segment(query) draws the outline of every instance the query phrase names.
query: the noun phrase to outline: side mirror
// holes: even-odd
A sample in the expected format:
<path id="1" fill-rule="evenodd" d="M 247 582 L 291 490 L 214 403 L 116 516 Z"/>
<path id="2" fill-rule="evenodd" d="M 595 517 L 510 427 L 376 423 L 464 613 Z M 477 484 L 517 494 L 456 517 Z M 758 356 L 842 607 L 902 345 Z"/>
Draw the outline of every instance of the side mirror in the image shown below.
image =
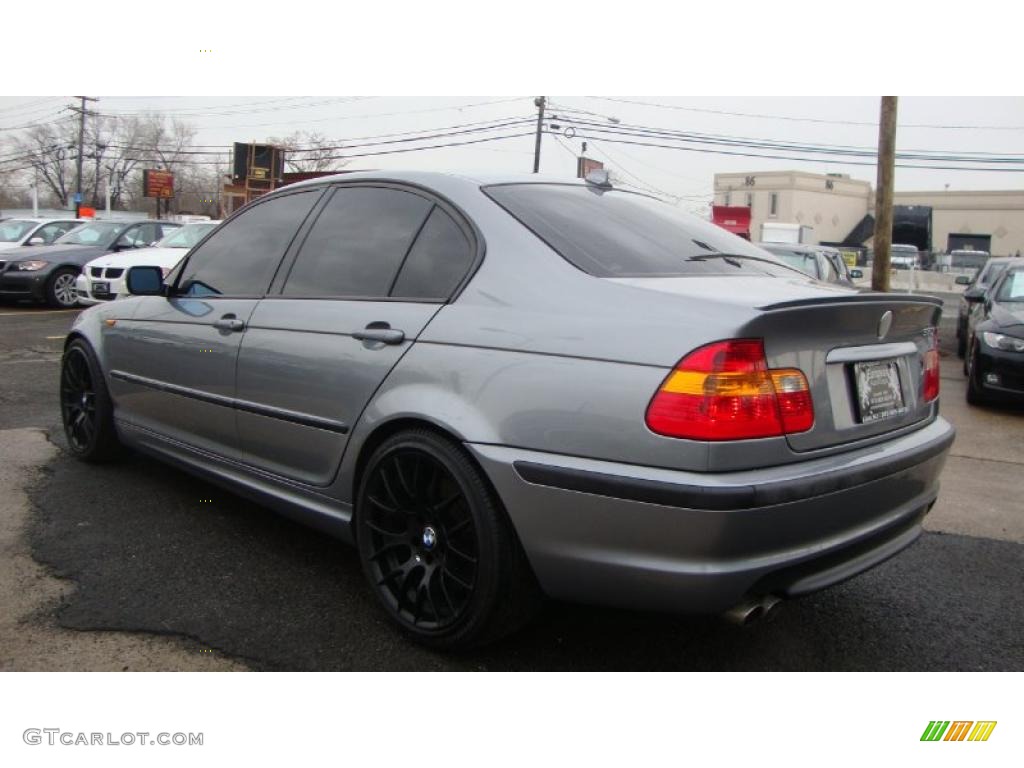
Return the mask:
<path id="1" fill-rule="evenodd" d="M 962 285 L 966 286 L 971 284 L 971 280 L 969 276 L 965 275 L 958 275 L 954 281 L 956 285 Z"/>
<path id="2" fill-rule="evenodd" d="M 964 299 L 969 302 L 980 302 L 984 297 L 985 293 L 984 289 L 977 287 L 967 289 L 963 294 Z"/>
<path id="3" fill-rule="evenodd" d="M 126 277 L 128 292 L 134 295 L 163 295 L 163 277 L 162 270 L 155 266 L 135 266 L 128 269 Z"/>
<path id="4" fill-rule="evenodd" d="M 28 246 L 43 245 L 47 243 L 44 237 L 37 235 L 31 238 L 27 243 Z"/>
<path id="5" fill-rule="evenodd" d="M 863 271 L 859 269 L 851 269 L 850 274 L 851 278 L 856 279 L 860 279 L 864 277 Z"/>

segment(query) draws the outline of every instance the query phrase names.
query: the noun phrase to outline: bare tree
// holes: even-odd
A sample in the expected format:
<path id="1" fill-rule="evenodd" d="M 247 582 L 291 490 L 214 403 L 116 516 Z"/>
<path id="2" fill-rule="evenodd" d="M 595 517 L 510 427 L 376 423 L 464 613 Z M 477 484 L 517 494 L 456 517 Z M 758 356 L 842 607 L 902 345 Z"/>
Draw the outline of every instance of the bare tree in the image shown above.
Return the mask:
<path id="1" fill-rule="evenodd" d="M 285 149 L 285 163 L 289 170 L 300 172 L 325 172 L 339 169 L 345 166 L 349 161 L 338 156 L 339 148 L 326 137 L 316 132 L 297 131 L 287 136 L 278 138 L 269 138 L 267 142 Z"/>
<path id="2" fill-rule="evenodd" d="M 22 155 L 24 165 L 34 169 L 42 189 L 47 190 L 51 193 L 54 203 L 61 208 L 67 207 L 71 190 L 74 183 L 75 165 L 74 160 L 77 149 L 77 136 L 74 119 L 65 118 L 54 123 L 38 124 L 31 127 L 22 135 L 12 141 L 14 149 Z"/>

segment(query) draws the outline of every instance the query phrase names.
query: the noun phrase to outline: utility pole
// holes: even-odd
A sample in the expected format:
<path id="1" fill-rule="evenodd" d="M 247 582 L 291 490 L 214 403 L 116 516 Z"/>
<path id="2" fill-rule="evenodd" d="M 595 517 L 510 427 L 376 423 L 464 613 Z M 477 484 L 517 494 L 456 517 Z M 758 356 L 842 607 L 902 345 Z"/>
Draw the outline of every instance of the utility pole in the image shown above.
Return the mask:
<path id="1" fill-rule="evenodd" d="M 82 171 L 84 147 L 84 135 L 86 111 L 86 101 L 98 102 L 98 98 L 82 96 L 74 97 L 81 100 L 81 107 L 70 107 L 74 111 L 78 111 L 80 119 L 79 125 L 78 144 L 78 151 L 76 169 L 75 217 L 78 218 L 80 213 L 82 190 Z"/>
<path id="2" fill-rule="evenodd" d="M 536 131 L 535 148 L 533 173 L 538 173 L 540 166 L 541 139 L 542 137 L 544 112 L 546 104 L 546 97 L 540 96 L 535 98 L 534 103 L 538 110 L 538 115 Z"/>
<path id="3" fill-rule="evenodd" d="M 897 96 L 883 96 L 881 100 L 878 148 L 874 239 L 874 256 L 872 274 L 872 289 L 876 291 L 888 292 L 890 288 L 891 246 L 892 241 L 895 145 L 897 121 Z"/>

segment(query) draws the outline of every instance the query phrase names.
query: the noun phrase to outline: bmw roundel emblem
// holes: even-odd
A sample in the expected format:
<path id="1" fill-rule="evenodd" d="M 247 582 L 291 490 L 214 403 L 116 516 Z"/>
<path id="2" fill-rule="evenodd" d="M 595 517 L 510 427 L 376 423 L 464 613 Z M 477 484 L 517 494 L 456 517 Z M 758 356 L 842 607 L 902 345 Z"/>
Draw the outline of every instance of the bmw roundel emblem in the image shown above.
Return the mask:
<path id="1" fill-rule="evenodd" d="M 893 318 L 893 314 L 892 311 L 886 311 L 881 317 L 879 323 L 878 322 L 877 334 L 879 341 L 884 340 L 890 330 Z"/>
<path id="2" fill-rule="evenodd" d="M 431 526 L 426 526 L 423 531 L 422 536 L 422 546 L 428 551 L 433 549 L 437 542 L 437 535 L 435 530 Z"/>

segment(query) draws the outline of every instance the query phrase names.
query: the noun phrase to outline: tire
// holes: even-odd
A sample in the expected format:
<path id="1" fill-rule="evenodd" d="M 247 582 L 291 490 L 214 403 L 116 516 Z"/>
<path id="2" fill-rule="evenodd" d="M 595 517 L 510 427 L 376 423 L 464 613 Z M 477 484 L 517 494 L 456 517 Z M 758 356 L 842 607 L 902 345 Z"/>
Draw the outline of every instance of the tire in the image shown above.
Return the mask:
<path id="1" fill-rule="evenodd" d="M 538 586 L 506 514 L 485 476 L 458 444 L 427 429 L 415 429 L 394 434 L 375 449 L 364 467 L 358 491 L 355 513 L 356 538 L 364 574 L 388 615 L 406 635 L 429 647 L 446 650 L 464 649 L 494 641 L 522 627 L 532 618 L 541 601 Z"/>
<path id="2" fill-rule="evenodd" d="M 957 340 L 957 346 L 956 353 L 959 358 L 965 358 L 967 345 L 966 336 L 966 332 L 961 330 L 958 327 Z"/>
<path id="3" fill-rule="evenodd" d="M 967 377 L 966 400 L 968 404 L 975 405 L 986 405 L 990 400 L 989 396 L 978 382 L 977 346 L 975 343 L 970 352 L 970 363 L 965 357 L 965 372 Z"/>
<path id="4" fill-rule="evenodd" d="M 75 288 L 75 282 L 80 272 L 72 268 L 64 267 L 55 270 L 47 282 L 45 292 L 46 303 L 51 307 L 58 308 L 71 308 L 77 306 L 77 294 Z"/>
<path id="5" fill-rule="evenodd" d="M 121 450 L 114 423 L 112 402 L 99 364 L 89 344 L 82 339 L 75 339 L 66 349 L 62 358 L 60 384 L 60 400 L 62 421 L 70 452 L 77 458 L 87 462 L 98 463 L 108 461 L 117 457 Z"/>

